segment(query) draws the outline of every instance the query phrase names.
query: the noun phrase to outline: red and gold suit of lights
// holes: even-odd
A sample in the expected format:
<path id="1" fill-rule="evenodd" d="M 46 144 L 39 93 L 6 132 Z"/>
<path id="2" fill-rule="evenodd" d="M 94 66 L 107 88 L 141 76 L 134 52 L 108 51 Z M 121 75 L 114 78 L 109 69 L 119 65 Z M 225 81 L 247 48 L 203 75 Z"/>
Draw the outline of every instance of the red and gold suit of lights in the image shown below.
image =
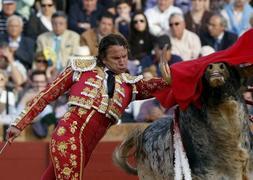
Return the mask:
<path id="1" fill-rule="evenodd" d="M 110 126 L 116 123 L 130 102 L 135 99 L 144 99 L 152 97 L 153 92 L 166 86 L 166 82 L 159 78 L 146 81 L 142 79 L 142 76 L 132 76 L 126 73 L 120 74 L 115 76 L 115 90 L 112 98 L 108 97 L 103 81 L 105 78 L 104 68 L 96 66 L 96 62 L 93 58 L 84 60 L 76 59 L 71 61 L 71 66 L 67 67 L 57 78 L 57 79 L 31 101 L 13 124 L 18 129 L 22 130 L 45 108 L 47 104 L 55 100 L 67 91 L 69 91 L 69 98 L 68 102 L 69 106 L 68 112 L 59 121 L 57 126 L 52 135 L 50 146 L 50 151 L 52 164 L 46 172 L 51 172 L 51 175 L 45 175 L 44 179 L 51 177 L 53 179 L 82 179 L 83 170 L 87 163 L 94 148 Z"/>

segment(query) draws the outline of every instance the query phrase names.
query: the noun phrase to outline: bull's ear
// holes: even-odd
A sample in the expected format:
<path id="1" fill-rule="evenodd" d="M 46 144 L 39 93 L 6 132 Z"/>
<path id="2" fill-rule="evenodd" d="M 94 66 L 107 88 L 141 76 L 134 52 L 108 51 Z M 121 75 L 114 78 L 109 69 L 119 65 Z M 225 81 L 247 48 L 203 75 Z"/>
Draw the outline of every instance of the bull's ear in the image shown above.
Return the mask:
<path id="1" fill-rule="evenodd" d="M 238 66 L 238 71 L 241 77 L 248 78 L 248 77 L 252 77 L 253 75 L 253 65 L 247 65 L 249 66 L 239 67 Z"/>

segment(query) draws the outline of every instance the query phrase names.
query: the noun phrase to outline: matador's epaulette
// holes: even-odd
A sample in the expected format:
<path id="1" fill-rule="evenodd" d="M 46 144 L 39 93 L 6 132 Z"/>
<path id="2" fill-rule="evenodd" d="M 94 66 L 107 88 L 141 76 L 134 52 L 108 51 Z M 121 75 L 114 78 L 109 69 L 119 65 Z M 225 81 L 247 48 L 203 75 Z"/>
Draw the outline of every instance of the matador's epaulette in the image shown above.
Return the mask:
<path id="1" fill-rule="evenodd" d="M 72 56 L 70 60 L 71 68 L 75 71 L 82 72 L 89 71 L 95 68 L 96 64 L 96 57 L 94 56 L 73 56 L 73 58 Z"/>
<path id="2" fill-rule="evenodd" d="M 123 73 L 122 76 L 124 82 L 131 84 L 133 84 L 143 79 L 143 76 L 141 75 L 137 76 L 133 76 L 127 73 Z"/>

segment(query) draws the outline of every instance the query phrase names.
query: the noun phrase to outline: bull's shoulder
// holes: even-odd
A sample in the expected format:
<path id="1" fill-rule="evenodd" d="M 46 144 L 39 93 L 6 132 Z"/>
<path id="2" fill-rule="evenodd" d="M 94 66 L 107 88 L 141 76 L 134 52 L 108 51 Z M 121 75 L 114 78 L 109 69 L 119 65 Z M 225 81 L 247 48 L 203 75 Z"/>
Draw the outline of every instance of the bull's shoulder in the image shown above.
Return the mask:
<path id="1" fill-rule="evenodd" d="M 164 118 L 159 120 L 158 120 L 154 122 L 147 128 L 145 130 L 143 133 L 143 142 L 146 142 L 148 144 L 153 143 L 159 139 L 169 138 L 167 137 L 171 136 L 171 132 L 172 118 Z"/>

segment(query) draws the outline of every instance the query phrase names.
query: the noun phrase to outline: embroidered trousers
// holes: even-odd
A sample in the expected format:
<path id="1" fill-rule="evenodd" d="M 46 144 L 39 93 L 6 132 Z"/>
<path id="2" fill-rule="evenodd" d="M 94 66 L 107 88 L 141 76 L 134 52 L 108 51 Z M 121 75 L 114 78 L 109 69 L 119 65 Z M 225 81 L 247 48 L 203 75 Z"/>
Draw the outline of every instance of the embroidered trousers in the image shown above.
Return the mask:
<path id="1" fill-rule="evenodd" d="M 83 108 L 77 107 L 71 107 L 70 109 L 59 122 L 52 136 L 50 147 L 51 160 L 52 164 L 50 164 L 48 168 L 42 177 L 42 180 L 49 180 L 53 179 L 62 180 L 82 180 L 83 176 L 83 170 L 87 164 L 91 154 L 101 138 L 103 137 L 109 127 L 111 126 L 112 122 L 110 119 L 105 117 L 105 115 L 100 113 L 93 109 L 89 110 Z"/>

